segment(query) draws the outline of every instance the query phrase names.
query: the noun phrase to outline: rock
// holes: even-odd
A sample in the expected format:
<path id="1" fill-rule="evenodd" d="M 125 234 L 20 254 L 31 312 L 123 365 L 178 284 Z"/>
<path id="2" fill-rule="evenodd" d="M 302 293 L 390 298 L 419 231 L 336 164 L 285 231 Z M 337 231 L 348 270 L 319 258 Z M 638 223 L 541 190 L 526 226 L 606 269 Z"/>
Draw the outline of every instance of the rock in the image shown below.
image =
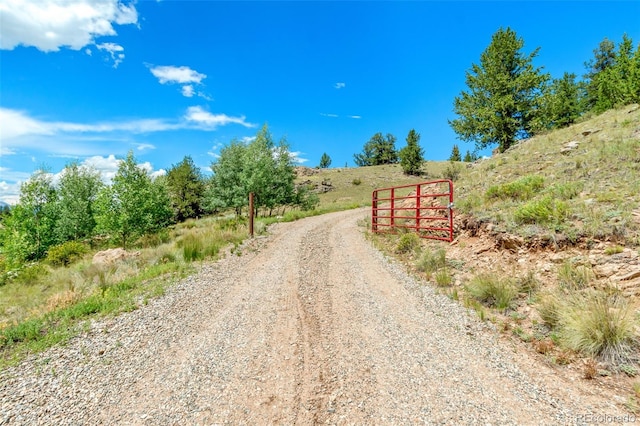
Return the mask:
<path id="1" fill-rule="evenodd" d="M 586 137 L 587 136 L 596 133 L 600 132 L 601 130 L 602 129 L 589 129 L 582 132 L 582 136 Z"/>
<path id="2" fill-rule="evenodd" d="M 561 154 L 566 154 L 579 147 L 579 142 L 575 141 L 571 141 L 567 143 L 566 143 L 560 151 Z"/>
<path id="3" fill-rule="evenodd" d="M 593 268 L 593 270 L 597 278 L 606 278 L 610 277 L 619 271 L 619 266 L 611 264 L 605 264 L 603 265 L 599 265 Z"/>
<path id="4" fill-rule="evenodd" d="M 94 255 L 92 260 L 92 264 L 100 264 L 109 265 L 126 259 L 126 258 L 139 256 L 140 252 L 139 251 L 133 252 L 128 252 L 122 248 L 115 248 L 98 252 Z"/>
<path id="5" fill-rule="evenodd" d="M 518 236 L 505 233 L 497 235 L 497 243 L 498 247 L 514 251 L 519 247 L 524 244 L 524 239 Z"/>

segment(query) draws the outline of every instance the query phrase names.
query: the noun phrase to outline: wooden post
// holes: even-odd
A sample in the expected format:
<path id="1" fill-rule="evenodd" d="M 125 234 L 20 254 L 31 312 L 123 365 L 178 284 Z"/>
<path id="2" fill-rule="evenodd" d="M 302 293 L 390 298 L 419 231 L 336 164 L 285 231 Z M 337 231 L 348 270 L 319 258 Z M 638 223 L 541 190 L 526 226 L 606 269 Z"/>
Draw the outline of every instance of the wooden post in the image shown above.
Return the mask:
<path id="1" fill-rule="evenodd" d="M 254 193 L 252 192 L 250 193 L 249 194 L 249 233 L 251 238 L 255 237 L 254 236 Z"/>

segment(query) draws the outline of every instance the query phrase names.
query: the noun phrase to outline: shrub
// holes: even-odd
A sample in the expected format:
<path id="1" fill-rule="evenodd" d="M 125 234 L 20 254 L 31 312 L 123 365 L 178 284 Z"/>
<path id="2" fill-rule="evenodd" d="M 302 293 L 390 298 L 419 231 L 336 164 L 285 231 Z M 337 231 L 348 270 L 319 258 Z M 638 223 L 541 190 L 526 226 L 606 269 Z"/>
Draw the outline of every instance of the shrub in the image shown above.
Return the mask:
<path id="1" fill-rule="evenodd" d="M 566 203 L 554 199 L 550 196 L 546 196 L 540 199 L 531 201 L 519 207 L 514 213 L 514 219 L 517 223 L 522 224 L 526 223 L 533 224 L 558 223 L 562 223 L 567 215 L 567 207 Z"/>
<path id="2" fill-rule="evenodd" d="M 506 279 L 501 279 L 490 274 L 480 274 L 473 278 L 467 287 L 467 290 L 474 298 L 483 303 L 501 310 L 505 310 L 511 307 L 512 303 L 518 292 L 517 287 L 510 281 Z"/>
<path id="3" fill-rule="evenodd" d="M 357 186 L 361 185 L 362 181 L 360 178 L 355 178 L 352 180 L 352 184 L 355 186 Z"/>
<path id="4" fill-rule="evenodd" d="M 54 266 L 67 266 L 79 259 L 85 254 L 87 253 L 87 249 L 85 245 L 76 241 L 69 241 L 49 248 L 46 258 L 47 262 Z"/>
<path id="5" fill-rule="evenodd" d="M 486 197 L 490 199 L 503 199 L 526 200 L 530 199 L 544 187 L 544 178 L 536 175 L 528 175 L 517 180 L 506 184 L 491 186 L 486 193 Z"/>
<path id="6" fill-rule="evenodd" d="M 579 182 L 567 182 L 569 183 L 555 184 L 548 189 L 553 198 L 564 200 L 569 200 L 575 198 L 579 194 L 582 189 L 582 184 Z"/>
<path id="7" fill-rule="evenodd" d="M 462 166 L 456 163 L 450 162 L 444 170 L 443 173 L 443 177 L 444 179 L 448 179 L 452 181 L 456 181 L 460 176 L 462 170 Z"/>
<path id="8" fill-rule="evenodd" d="M 396 253 L 406 253 L 414 251 L 418 247 L 420 243 L 419 238 L 414 232 L 409 232 L 401 235 L 395 249 Z"/>
<path id="9" fill-rule="evenodd" d="M 607 247 L 605 250 L 605 254 L 610 256 L 616 254 L 623 252 L 623 247 L 622 247 L 618 245 L 611 247 Z"/>
<path id="10" fill-rule="evenodd" d="M 560 315 L 560 336 L 563 343 L 570 348 L 587 355 L 597 357 L 602 361 L 610 365 L 618 365 L 637 361 L 637 349 L 638 337 L 635 330 L 637 325 L 633 315 L 633 307 L 620 295 L 601 292 L 593 292 L 588 294 L 574 296 Z"/>

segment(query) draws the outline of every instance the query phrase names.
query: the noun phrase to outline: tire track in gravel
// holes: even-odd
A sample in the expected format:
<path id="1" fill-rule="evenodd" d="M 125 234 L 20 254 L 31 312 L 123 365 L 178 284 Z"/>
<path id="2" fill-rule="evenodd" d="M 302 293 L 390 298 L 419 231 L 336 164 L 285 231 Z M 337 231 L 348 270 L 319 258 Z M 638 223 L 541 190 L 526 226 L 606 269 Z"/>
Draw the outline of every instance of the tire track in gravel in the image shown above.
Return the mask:
<path id="1" fill-rule="evenodd" d="M 587 387 L 555 377 L 553 370 L 521 354 L 516 357 L 495 332 L 458 304 L 417 283 L 368 244 L 356 222 L 368 213 L 364 209 L 330 214 L 274 226 L 269 237 L 249 244 L 242 257 L 232 256 L 208 266 L 139 310 L 93 324 L 91 331 L 71 341 L 67 347 L 54 348 L 0 374 L 0 424 L 376 424 L 573 424 L 580 413 L 620 414 L 607 399 L 591 394 Z M 251 250 L 251 244 L 259 244 L 259 250 Z"/>

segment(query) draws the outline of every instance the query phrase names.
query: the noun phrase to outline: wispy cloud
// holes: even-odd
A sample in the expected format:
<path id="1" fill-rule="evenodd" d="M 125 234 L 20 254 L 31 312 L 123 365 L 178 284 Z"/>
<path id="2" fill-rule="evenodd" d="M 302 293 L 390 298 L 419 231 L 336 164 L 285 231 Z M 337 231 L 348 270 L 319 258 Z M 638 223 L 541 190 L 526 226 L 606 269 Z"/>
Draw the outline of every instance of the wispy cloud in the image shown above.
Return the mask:
<path id="1" fill-rule="evenodd" d="M 146 143 L 140 143 L 136 145 L 136 149 L 139 151 L 144 152 L 142 151 L 152 150 L 156 148 L 154 145 Z"/>
<path id="2" fill-rule="evenodd" d="M 43 149 L 59 155 L 72 155 L 81 156 L 89 154 L 85 141 L 104 140 L 110 142 L 129 141 L 128 134 L 141 134 L 188 129 L 195 129 L 205 131 L 212 131 L 221 126 L 232 124 L 238 124 L 245 127 L 255 127 L 255 125 L 247 122 L 244 116 L 238 117 L 229 116 L 225 114 L 213 114 L 197 106 L 188 108 L 183 116 L 173 120 L 156 118 L 94 123 L 79 123 L 59 121 L 47 121 L 34 118 L 22 111 L 9 109 L 0 107 L 0 138 L 2 142 L 1 155 L 14 155 L 19 148 L 34 148 Z M 65 146 L 59 143 L 51 144 L 51 137 L 64 137 L 69 144 Z M 137 149 L 152 149 L 153 145 L 145 144 L 139 144 Z"/>
<path id="3" fill-rule="evenodd" d="M 248 144 L 252 142 L 256 139 L 256 136 L 245 136 L 240 139 L 243 143 Z"/>
<path id="4" fill-rule="evenodd" d="M 357 119 L 361 119 L 362 117 L 358 115 L 351 115 L 347 117 L 350 117 L 348 118 Z"/>
<path id="5" fill-rule="evenodd" d="M 117 68 L 120 63 L 124 60 L 125 56 L 123 52 L 125 48 L 115 43 L 103 43 L 96 45 L 97 49 L 105 51 L 110 54 L 110 56 L 113 61 L 113 68 Z"/>
<path id="6" fill-rule="evenodd" d="M 335 118 L 340 117 L 336 114 L 328 113 L 320 113 L 321 116 Z"/>
<path id="7" fill-rule="evenodd" d="M 63 0 L 29 1 L 14 0 L 0 2 L 0 13 L 2 20 L 0 27 L 0 49 L 11 50 L 18 46 L 32 46 L 43 52 L 54 52 L 66 47 L 76 51 L 86 46 L 95 45 L 98 37 L 118 35 L 112 25 L 138 25 L 138 15 L 133 1 L 127 4 L 119 0 Z M 125 54 L 111 52 L 114 62 L 120 63 Z M 104 51 L 107 45 L 112 43 L 102 43 Z"/>
<path id="8" fill-rule="evenodd" d="M 346 87 L 346 84 L 343 82 L 338 82 L 334 84 L 334 88 L 338 89 L 342 89 L 342 88 Z"/>
<path id="9" fill-rule="evenodd" d="M 294 163 L 299 164 L 303 164 L 309 161 L 308 159 L 302 157 L 303 154 L 304 156 L 304 153 L 298 151 L 294 151 L 289 153 Z"/>
<path id="10" fill-rule="evenodd" d="M 193 123 L 203 128 L 212 129 L 229 124 L 238 124 L 249 128 L 257 126 L 251 123 L 246 122 L 246 118 L 244 116 L 236 117 L 229 116 L 225 114 L 213 114 L 205 110 L 199 106 L 193 106 L 188 108 L 185 116 L 186 122 Z"/>

